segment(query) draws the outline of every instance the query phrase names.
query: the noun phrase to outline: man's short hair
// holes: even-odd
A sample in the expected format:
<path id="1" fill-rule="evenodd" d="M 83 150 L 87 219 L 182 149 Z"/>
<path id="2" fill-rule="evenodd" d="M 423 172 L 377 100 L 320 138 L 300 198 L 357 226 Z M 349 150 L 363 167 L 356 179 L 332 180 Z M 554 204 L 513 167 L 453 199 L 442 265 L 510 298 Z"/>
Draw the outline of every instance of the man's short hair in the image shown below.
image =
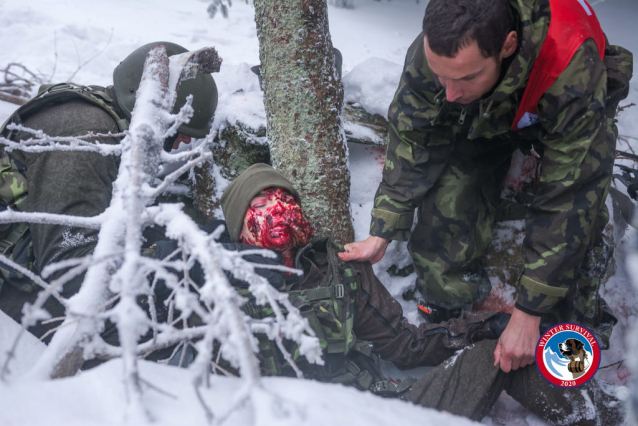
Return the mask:
<path id="1" fill-rule="evenodd" d="M 516 28 L 513 12 L 507 0 L 431 0 L 427 5 L 423 22 L 423 33 L 427 39 L 429 47 L 435 54 L 448 57 L 454 57 L 460 49 L 470 44 L 472 40 L 476 40 L 479 48 L 484 57 L 498 57 L 503 46 L 508 33 Z"/>

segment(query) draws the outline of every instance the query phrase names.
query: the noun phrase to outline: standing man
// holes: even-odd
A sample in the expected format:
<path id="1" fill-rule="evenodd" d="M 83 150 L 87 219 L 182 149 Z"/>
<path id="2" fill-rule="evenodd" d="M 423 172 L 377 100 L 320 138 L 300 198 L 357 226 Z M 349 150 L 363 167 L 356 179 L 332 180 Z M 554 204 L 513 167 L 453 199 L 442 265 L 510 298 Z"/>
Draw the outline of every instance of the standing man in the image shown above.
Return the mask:
<path id="1" fill-rule="evenodd" d="M 341 260 L 381 260 L 390 240 L 406 240 L 418 274 L 417 286 L 424 300 L 441 319 L 457 316 L 463 305 L 474 303 L 488 295 L 491 286 L 480 261 L 491 241 L 493 224 L 503 180 L 509 167 L 511 155 L 516 148 L 541 156 L 539 187 L 526 215 L 526 234 L 522 249 L 526 265 L 517 285 L 514 313 L 494 352 L 495 362 L 506 372 L 532 364 L 540 327 L 571 320 L 590 328 L 603 348 L 608 347 L 611 330 L 617 320 L 597 292 L 600 281 L 593 264 L 593 253 L 602 247 L 601 233 L 609 218 L 604 203 L 610 186 L 617 133 L 614 119 L 618 102 L 626 97 L 633 66 L 631 52 L 608 43 L 590 6 L 583 0 L 431 0 L 426 9 L 422 32 L 408 49 L 402 77 L 389 111 L 390 130 L 385 166 L 372 213 L 371 236 L 365 241 L 348 244 Z M 418 206 L 417 223 L 412 231 L 414 211 Z"/>

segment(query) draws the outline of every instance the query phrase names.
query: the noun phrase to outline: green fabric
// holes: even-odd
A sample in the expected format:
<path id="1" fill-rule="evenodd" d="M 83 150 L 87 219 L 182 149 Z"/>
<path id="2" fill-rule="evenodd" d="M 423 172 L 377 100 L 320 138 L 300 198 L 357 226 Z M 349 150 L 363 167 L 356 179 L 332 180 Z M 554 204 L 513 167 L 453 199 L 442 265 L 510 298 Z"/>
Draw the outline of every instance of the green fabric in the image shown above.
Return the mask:
<path id="1" fill-rule="evenodd" d="M 226 189 L 221 198 L 221 205 L 225 218 L 229 234 L 233 241 L 237 241 L 242 229 L 244 217 L 252 199 L 262 191 L 269 188 L 281 188 L 287 190 L 300 204 L 300 198 L 292 183 L 280 173 L 267 164 L 259 163 L 251 166 L 232 182 Z"/>
<path id="2" fill-rule="evenodd" d="M 324 273 L 315 275 L 308 273 L 304 284 L 311 284 L 310 288 L 289 290 L 288 295 L 292 304 L 300 310 L 301 315 L 305 318 L 319 340 L 323 352 L 324 366 L 310 364 L 300 355 L 297 345 L 286 341 L 286 345 L 298 367 L 303 371 L 304 377 L 326 382 L 339 383 L 386 396 L 396 396 L 407 390 L 414 381 L 409 379 L 399 387 L 384 377 L 378 367 L 376 357 L 372 354 L 370 342 L 358 339 L 354 330 L 355 322 L 358 281 L 362 276 L 348 263 L 343 263 L 336 254 L 340 247 L 326 239 L 317 239 L 310 245 L 303 249 L 302 257 L 309 256 L 306 260 L 320 256 L 326 260 Z M 294 376 L 294 372 L 289 364 L 265 335 L 258 335 L 261 367 L 264 374 L 275 375 Z M 239 289 L 240 293 L 249 300 L 241 309 L 253 318 L 265 318 L 273 315 L 273 309 L 255 303 L 253 295 L 246 289 Z M 301 268 L 302 261 L 298 260 L 297 268 Z"/>
<path id="3" fill-rule="evenodd" d="M 419 35 L 408 50 L 400 83 L 388 113 L 390 128 L 383 178 L 376 195 L 370 234 L 386 238 L 410 241 L 410 247 L 422 287 L 437 284 L 428 290 L 444 302 L 463 304 L 479 297 L 472 274 L 464 274 L 464 268 L 481 258 L 491 239 L 494 195 L 502 183 L 498 173 L 490 173 L 490 155 L 495 166 L 506 159 L 516 147 L 527 150 L 532 146 L 543 155 L 539 186 L 526 217 L 526 236 L 523 243 L 525 266 L 524 276 L 566 293 L 566 288 L 593 293 L 597 287 L 592 279 L 585 290 L 579 285 L 579 278 L 586 254 L 596 242 L 607 217 L 604 201 L 610 186 L 617 132 L 614 117 L 619 101 L 626 97 L 633 67 L 633 55 L 621 47 L 607 44 L 602 61 L 593 40 L 587 40 L 581 45 L 567 67 L 543 96 L 538 105 L 539 123 L 515 132 L 510 131 L 532 67 L 547 33 L 551 17 L 549 0 L 509 0 L 519 17 L 519 46 L 515 54 L 504 62 L 502 79 L 487 96 L 468 105 L 447 102 L 444 88 L 430 69 L 424 54 L 423 35 Z M 527 287 L 519 285 L 517 302 L 528 310 L 542 313 L 551 311 L 561 298 L 546 299 L 548 293 L 530 296 L 524 293 Z M 418 206 L 419 212 L 418 225 L 412 233 L 394 218 L 410 216 Z M 573 317 L 573 309 L 563 316 Z"/>
<path id="4" fill-rule="evenodd" d="M 103 156 L 97 153 L 68 152 L 30 153 L 14 150 L 9 154 L 0 149 L 0 199 L 3 205 L 25 211 L 74 214 L 82 216 L 93 216 L 103 212 L 110 202 L 111 194 L 111 183 L 116 177 L 119 158 L 114 156 Z M 17 142 L 31 138 L 31 134 L 5 129 L 8 123 L 22 124 L 27 127 L 41 131 L 50 136 L 84 136 L 89 133 L 116 134 L 128 128 L 128 121 L 120 117 L 120 112 L 114 104 L 112 88 L 105 88 L 98 86 L 80 86 L 68 83 L 41 86 L 36 97 L 15 111 L 0 129 L 2 135 Z M 0 234 L 0 244 L 8 257 L 15 262 L 38 273 L 52 261 L 83 255 L 91 251 L 96 241 L 97 231 L 42 224 L 15 224 Z M 31 291 L 38 288 L 30 280 L 8 266 L 0 265 L 0 279 L 23 291 Z M 65 294 L 72 295 L 79 284 L 65 286 Z M 100 143 L 118 143 L 116 138 L 99 138 Z M 63 310 L 57 308 L 56 312 L 62 314 Z"/>
<path id="5" fill-rule="evenodd" d="M 122 112 L 115 107 L 114 94 L 112 86 L 106 88 L 94 85 L 86 86 L 77 85 L 73 83 L 59 83 L 55 84 L 41 85 L 38 90 L 38 94 L 28 102 L 16 110 L 4 123 L 0 129 L 0 134 L 4 137 L 14 140 L 18 137 L 20 133 L 15 131 L 9 131 L 6 127 L 9 123 L 21 124 L 29 116 L 48 107 L 58 105 L 71 100 L 81 99 L 102 109 L 111 116 L 116 123 L 119 131 L 122 132 L 128 129 L 129 122 Z M 109 91 L 113 96 L 109 96 Z"/>
<path id="6" fill-rule="evenodd" d="M 212 75 L 198 72 L 195 78 L 182 81 L 177 89 L 175 105 L 172 112 L 176 113 L 185 105 L 186 99 L 189 95 L 193 96 L 191 105 L 193 109 L 193 115 L 189 122 L 182 124 L 176 131 L 195 138 L 204 138 L 209 132 L 218 100 L 218 91 Z M 138 48 L 126 57 L 115 69 L 113 73 L 113 79 L 118 105 L 122 110 L 127 118 L 131 117 L 140 83 L 147 54 L 154 47 L 160 44 L 164 46 L 168 57 L 188 52 L 184 47 L 171 42 L 160 41 L 147 44 Z"/>
<path id="7" fill-rule="evenodd" d="M 497 341 L 487 340 L 478 343 L 458 353 L 430 372 L 400 398 L 422 406 L 469 418 L 480 422 L 489 412 L 504 391 L 532 413 L 552 424 L 559 425 L 622 425 L 626 416 L 624 404 L 615 396 L 616 389 L 613 385 L 599 381 L 594 378 L 581 386 L 573 388 L 563 388 L 553 385 L 540 374 L 536 365 L 532 365 L 505 373 L 498 366 L 494 366 L 494 352 Z"/>

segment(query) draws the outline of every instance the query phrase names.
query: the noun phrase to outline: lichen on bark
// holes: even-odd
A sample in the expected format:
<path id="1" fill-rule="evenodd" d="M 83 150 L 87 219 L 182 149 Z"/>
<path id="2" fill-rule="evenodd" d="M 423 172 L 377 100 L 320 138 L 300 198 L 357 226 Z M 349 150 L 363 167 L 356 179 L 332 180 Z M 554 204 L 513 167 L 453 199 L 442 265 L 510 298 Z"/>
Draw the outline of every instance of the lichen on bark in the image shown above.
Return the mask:
<path id="1" fill-rule="evenodd" d="M 267 118 L 267 133 L 270 144 L 272 164 L 292 181 L 300 193 L 304 210 L 317 236 L 329 236 L 340 242 L 351 242 L 354 236 L 349 205 L 350 179 L 347 161 L 347 150 L 342 123 L 343 97 L 343 87 L 335 69 L 333 48 L 328 27 L 327 8 L 325 0 L 255 0 L 257 30 L 260 46 L 260 59 L 264 85 L 264 100 Z"/>

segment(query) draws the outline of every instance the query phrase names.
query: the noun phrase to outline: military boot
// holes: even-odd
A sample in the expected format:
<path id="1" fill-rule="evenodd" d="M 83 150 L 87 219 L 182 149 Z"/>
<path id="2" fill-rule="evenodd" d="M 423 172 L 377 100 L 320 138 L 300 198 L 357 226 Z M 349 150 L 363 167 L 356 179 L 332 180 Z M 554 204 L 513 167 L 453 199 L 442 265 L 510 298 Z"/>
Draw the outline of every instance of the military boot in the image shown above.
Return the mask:
<path id="1" fill-rule="evenodd" d="M 417 304 L 419 314 L 429 323 L 438 323 L 447 321 L 456 318 L 462 318 L 463 314 L 463 307 L 451 308 L 444 308 L 421 300 Z"/>
<path id="2" fill-rule="evenodd" d="M 468 340 L 472 343 L 487 339 L 498 339 L 506 327 L 510 319 L 511 315 L 504 312 L 497 312 L 481 311 L 483 312 L 471 313 L 465 318 L 468 323 Z"/>

